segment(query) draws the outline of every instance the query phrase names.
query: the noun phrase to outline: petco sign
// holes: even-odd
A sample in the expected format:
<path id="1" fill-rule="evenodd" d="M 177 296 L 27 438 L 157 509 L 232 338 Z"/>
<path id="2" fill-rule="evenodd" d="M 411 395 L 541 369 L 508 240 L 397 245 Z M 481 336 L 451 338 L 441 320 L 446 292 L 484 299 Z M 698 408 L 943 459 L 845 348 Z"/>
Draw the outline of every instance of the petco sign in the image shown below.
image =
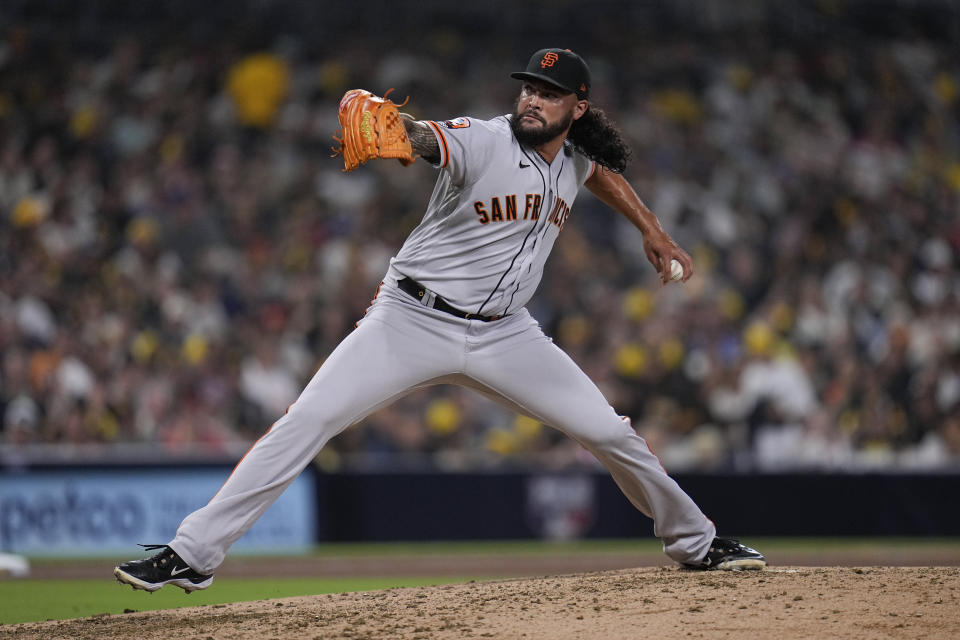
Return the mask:
<path id="1" fill-rule="evenodd" d="M 104 554 L 129 549 L 139 543 L 165 543 L 172 538 L 180 521 L 192 511 L 206 504 L 229 474 L 229 469 L 165 469 L 136 471 L 47 471 L 0 475 L 0 550 L 39 555 Z M 314 544 L 315 521 L 313 488 L 310 476 L 304 474 L 294 482 L 257 523 L 233 548 L 239 551 L 264 552 L 303 551 Z"/>

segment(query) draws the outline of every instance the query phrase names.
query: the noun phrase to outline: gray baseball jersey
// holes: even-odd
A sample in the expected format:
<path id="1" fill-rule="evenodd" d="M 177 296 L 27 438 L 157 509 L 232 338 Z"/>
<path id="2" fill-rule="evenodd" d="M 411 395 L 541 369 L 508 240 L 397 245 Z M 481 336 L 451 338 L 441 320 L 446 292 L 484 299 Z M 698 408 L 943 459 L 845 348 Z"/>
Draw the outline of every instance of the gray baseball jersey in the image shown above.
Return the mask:
<path id="1" fill-rule="evenodd" d="M 488 121 L 460 118 L 442 123 L 430 122 L 441 149 L 440 174 L 424 218 L 395 257 L 373 304 L 351 334 L 330 354 L 291 407 L 247 453 L 209 504 L 186 517 L 169 545 L 195 570 L 208 575 L 219 566 L 228 550 L 311 461 L 331 437 L 412 390 L 441 382 L 469 387 L 504 406 L 559 429 L 594 453 L 637 509 L 651 517 L 667 554 L 679 562 L 696 562 L 705 557 L 716 528 L 662 467 L 626 417 L 620 417 L 585 373 L 546 335 L 524 307 L 536 288 L 551 247 L 568 218 L 576 193 L 595 169 L 593 162 L 567 147 L 548 164 L 534 151 L 518 144 L 504 116 Z M 488 321 L 457 316 L 455 311 L 501 317 Z M 420 282 L 413 292 L 397 284 L 404 277 Z M 437 295 L 455 310 L 436 307 Z"/>
<path id="2" fill-rule="evenodd" d="M 553 244 L 567 220 L 576 195 L 596 165 L 568 145 L 548 164 L 535 152 L 520 145 L 510 130 L 509 115 L 486 121 L 462 117 L 444 122 L 427 121 L 437 136 L 441 154 L 438 166 L 442 169 L 421 224 L 410 235 L 393 261 L 387 277 L 397 279 L 407 276 L 419 282 L 457 308 L 472 313 L 503 316 L 524 306 L 535 292 Z"/>

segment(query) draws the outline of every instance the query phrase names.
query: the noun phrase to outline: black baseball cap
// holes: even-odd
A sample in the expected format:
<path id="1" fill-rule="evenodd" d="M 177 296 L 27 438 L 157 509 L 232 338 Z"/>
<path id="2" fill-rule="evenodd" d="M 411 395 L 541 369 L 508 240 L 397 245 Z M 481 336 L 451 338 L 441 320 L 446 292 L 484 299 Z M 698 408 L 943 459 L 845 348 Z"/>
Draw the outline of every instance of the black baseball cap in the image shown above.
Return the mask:
<path id="1" fill-rule="evenodd" d="M 540 80 L 577 95 L 578 99 L 588 99 L 591 82 L 591 75 L 588 67 L 580 56 L 568 49 L 552 48 L 546 48 L 535 52 L 531 57 L 525 70 L 511 73 L 511 78 Z"/>

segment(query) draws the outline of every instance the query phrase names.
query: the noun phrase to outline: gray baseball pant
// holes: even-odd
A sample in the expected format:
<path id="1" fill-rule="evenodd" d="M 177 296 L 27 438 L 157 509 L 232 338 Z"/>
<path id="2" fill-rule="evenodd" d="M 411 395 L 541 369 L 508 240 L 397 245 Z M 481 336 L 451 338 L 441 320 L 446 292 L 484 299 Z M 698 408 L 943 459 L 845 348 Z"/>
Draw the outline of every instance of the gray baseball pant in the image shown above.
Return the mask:
<path id="1" fill-rule="evenodd" d="M 414 389 L 435 383 L 454 383 L 473 388 L 509 408 L 557 428 L 589 450 L 606 467 L 631 504 L 654 521 L 654 530 L 669 557 L 684 564 L 702 560 L 715 534 L 715 526 L 668 474 L 627 420 L 617 414 L 586 374 L 547 337 L 525 309 L 493 322 L 461 319 L 425 306 L 386 283 L 359 325 L 329 356 L 287 412 L 251 448 L 208 504 L 186 517 L 169 545 L 195 570 L 209 575 L 222 563 L 230 546 L 242 536 L 335 435 Z"/>

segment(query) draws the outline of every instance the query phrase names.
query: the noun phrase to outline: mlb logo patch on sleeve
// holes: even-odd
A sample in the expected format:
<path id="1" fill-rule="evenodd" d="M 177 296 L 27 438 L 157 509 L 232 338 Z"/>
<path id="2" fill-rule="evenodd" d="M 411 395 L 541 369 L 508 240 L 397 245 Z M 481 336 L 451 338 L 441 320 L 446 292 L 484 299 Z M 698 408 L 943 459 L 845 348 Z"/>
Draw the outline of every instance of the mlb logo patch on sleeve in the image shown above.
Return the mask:
<path id="1" fill-rule="evenodd" d="M 470 126 L 470 122 L 468 118 L 464 117 L 459 117 L 454 119 L 446 121 L 443 123 L 447 128 L 452 129 L 466 128 Z"/>

